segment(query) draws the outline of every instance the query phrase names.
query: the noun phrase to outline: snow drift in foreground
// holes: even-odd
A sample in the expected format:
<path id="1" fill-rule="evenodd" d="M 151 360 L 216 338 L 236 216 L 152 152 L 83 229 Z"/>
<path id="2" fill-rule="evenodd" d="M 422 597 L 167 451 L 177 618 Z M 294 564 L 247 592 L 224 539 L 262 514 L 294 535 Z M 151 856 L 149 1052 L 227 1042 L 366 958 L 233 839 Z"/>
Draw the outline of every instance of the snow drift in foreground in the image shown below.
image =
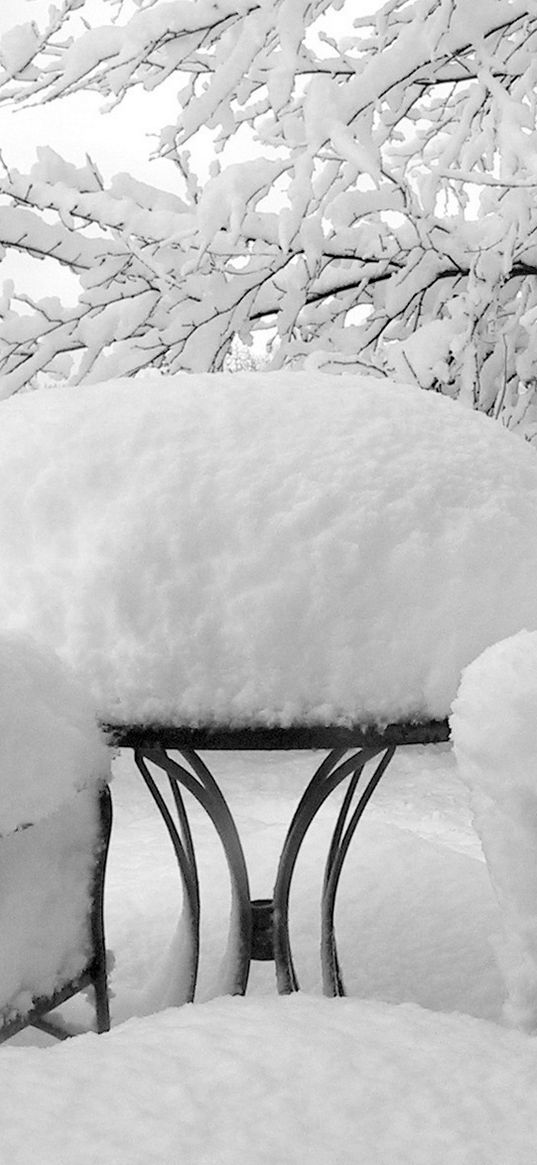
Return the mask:
<path id="1" fill-rule="evenodd" d="M 435 394 L 377 379 L 289 373 L 240 375 L 183 375 L 15 396 L 3 405 L 0 439 L 0 623 L 40 636 L 82 673 L 105 720 L 286 724 L 405 719 L 447 715 L 463 666 L 491 643 L 537 621 L 537 463 L 534 452 L 491 421 Z"/>
<path id="2" fill-rule="evenodd" d="M 24 635 L 0 634 L 0 835 L 48 817 L 80 790 L 96 781 L 102 783 L 110 779 L 110 751 L 98 726 L 96 713 L 89 695 L 53 652 Z"/>
<path id="3" fill-rule="evenodd" d="M 537 1030 L 537 634 L 524 631 L 489 648 L 464 671 L 458 696 L 454 703 L 451 724 L 454 747 L 461 774 L 470 788 L 475 827 L 481 839 L 492 882 L 502 910 L 504 940 L 495 945 L 509 995 L 504 1009 L 507 1020 L 531 1031 Z"/>
<path id="4" fill-rule="evenodd" d="M 174 1165 L 181 1160 L 193 1165 L 355 1165 L 359 1160 L 371 1165 L 432 1165 L 505 1164 L 534 1165 L 537 1113 L 535 1102 L 536 1047 L 528 1038 L 464 1016 L 433 1014 L 414 1006 L 296 996 L 277 999 L 224 999 L 131 1021 L 102 1036 L 85 1035 L 51 1050 L 3 1048 L 0 1060 L 0 1090 L 10 1104 L 2 1135 L 4 1159 L 12 1165 L 101 1162 L 105 1165 Z"/>

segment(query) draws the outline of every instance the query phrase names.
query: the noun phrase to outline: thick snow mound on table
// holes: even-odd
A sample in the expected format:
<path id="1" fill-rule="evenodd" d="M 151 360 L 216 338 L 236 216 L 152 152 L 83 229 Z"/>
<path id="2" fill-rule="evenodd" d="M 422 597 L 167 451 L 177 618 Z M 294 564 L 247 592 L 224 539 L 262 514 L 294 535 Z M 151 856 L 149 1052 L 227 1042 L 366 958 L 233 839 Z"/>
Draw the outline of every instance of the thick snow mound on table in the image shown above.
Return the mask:
<path id="1" fill-rule="evenodd" d="M 55 647 L 92 687 L 102 717 L 108 720 L 278 724 L 393 720 L 447 715 L 463 667 L 487 645 L 537 621 L 537 463 L 534 452 L 490 420 L 416 388 L 364 377 L 276 373 L 240 375 L 185 375 L 26 394 L 3 403 L 0 439 L 0 624 L 29 631 Z"/>
<path id="2" fill-rule="evenodd" d="M 502 910 L 504 935 L 498 943 L 497 952 L 507 989 L 505 1016 L 511 1022 L 530 1031 L 537 1031 L 537 634 L 524 631 L 489 648 L 465 670 L 453 709 L 451 727 L 455 751 L 461 774 L 470 788 L 475 826 L 480 838 L 494 888 Z"/>
<path id="3" fill-rule="evenodd" d="M 51 814 L 83 788 L 95 780 L 102 781 L 110 777 L 110 754 L 98 725 L 91 698 L 51 650 L 22 635 L 4 634 L 0 636 L 0 834 L 6 834 L 23 825 L 35 823 Z"/>

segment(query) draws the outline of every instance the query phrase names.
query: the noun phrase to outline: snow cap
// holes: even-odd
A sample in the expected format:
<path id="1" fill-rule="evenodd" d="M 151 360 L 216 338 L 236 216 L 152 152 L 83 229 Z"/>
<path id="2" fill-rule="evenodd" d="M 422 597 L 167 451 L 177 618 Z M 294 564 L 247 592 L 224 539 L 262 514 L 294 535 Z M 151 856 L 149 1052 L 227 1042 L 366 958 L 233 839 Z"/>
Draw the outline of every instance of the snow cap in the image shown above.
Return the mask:
<path id="1" fill-rule="evenodd" d="M 18 395 L 3 403 L 0 436 L 0 626 L 27 631 L 56 650 L 91 690 L 104 721 L 274 725 L 384 722 L 447 716 L 463 667 L 493 642 L 537 622 L 537 464 L 534 451 L 491 420 L 438 395 L 380 378 L 289 372 L 158 376 Z"/>

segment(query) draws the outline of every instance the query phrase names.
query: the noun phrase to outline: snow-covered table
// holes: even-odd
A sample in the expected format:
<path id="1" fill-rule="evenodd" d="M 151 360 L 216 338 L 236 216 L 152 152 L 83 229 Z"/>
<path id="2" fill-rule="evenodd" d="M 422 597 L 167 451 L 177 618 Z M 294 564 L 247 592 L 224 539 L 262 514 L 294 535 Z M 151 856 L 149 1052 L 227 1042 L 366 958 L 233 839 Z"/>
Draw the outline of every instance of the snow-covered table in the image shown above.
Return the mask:
<path id="1" fill-rule="evenodd" d="M 183 877 L 191 947 L 186 998 L 194 991 L 199 900 L 193 847 L 179 788 L 182 784 L 205 806 L 219 831 L 228 855 L 234 892 L 232 960 L 226 987 L 243 991 L 252 947 L 252 914 L 244 859 L 231 814 L 198 751 L 213 748 L 322 748 L 328 750 L 292 822 L 273 894 L 254 929 L 253 951 L 271 953 L 266 929 L 272 908 L 279 988 L 291 991 L 296 984 L 288 943 L 286 909 L 294 861 L 307 825 L 330 791 L 348 777 L 349 788 L 327 860 L 323 931 L 326 990 L 342 991 L 333 932 L 333 907 L 341 865 L 358 819 L 397 744 L 447 739 L 447 720 L 463 668 L 490 645 L 526 627 L 537 627 L 537 462 L 534 451 L 491 420 L 443 397 L 381 379 L 288 372 L 275 374 L 149 376 L 141 380 L 36 392 L 4 402 L 0 435 L 0 625 L 25 630 L 52 646 L 86 684 L 103 724 L 112 726 L 115 740 L 135 748 L 139 768 L 161 807 Z M 180 828 L 176 830 L 151 768 L 167 772 Z M 365 765 L 376 766 L 362 795 Z M 180 749 L 181 761 L 170 757 L 165 749 Z"/>

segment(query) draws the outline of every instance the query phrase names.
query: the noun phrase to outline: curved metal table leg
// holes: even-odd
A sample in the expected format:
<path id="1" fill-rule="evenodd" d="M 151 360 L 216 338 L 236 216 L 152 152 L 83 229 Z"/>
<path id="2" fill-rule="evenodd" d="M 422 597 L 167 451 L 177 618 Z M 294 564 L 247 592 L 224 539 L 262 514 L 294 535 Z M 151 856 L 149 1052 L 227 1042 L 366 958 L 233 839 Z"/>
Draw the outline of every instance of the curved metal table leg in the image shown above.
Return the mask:
<path id="1" fill-rule="evenodd" d="M 333 750 L 320 765 L 302 797 L 290 825 L 280 859 L 274 891 L 274 951 L 278 992 L 288 994 L 300 989 L 292 957 L 289 930 L 289 900 L 293 873 L 300 850 L 308 830 L 316 815 L 330 794 L 347 778 L 351 778 L 336 824 L 329 851 L 325 870 L 322 897 L 322 923 L 321 956 L 323 975 L 323 990 L 330 995 L 344 995 L 344 987 L 338 960 L 334 929 L 335 899 L 344 859 L 354 832 L 371 796 L 395 752 L 395 745 L 387 748 L 361 748 L 343 761 L 346 749 Z M 380 753 L 384 754 L 361 795 L 346 830 L 345 826 L 357 786 L 367 763 Z"/>
<path id="2" fill-rule="evenodd" d="M 321 963 L 324 994 L 330 996 L 345 996 L 345 991 L 337 951 L 334 924 L 334 918 L 336 895 L 344 861 L 357 826 L 372 795 L 395 752 L 394 745 L 386 750 L 358 800 L 346 829 L 345 825 L 351 808 L 353 798 L 363 769 L 355 770 L 346 793 L 335 828 L 326 864 L 323 885 L 321 912 Z"/>
<path id="3" fill-rule="evenodd" d="M 184 892 L 183 915 L 189 929 L 191 940 L 188 980 L 187 986 L 178 985 L 179 994 L 175 1002 L 186 1002 L 194 999 L 199 959 L 200 903 L 199 882 L 192 837 L 179 786 L 183 786 L 206 811 L 220 838 L 228 866 L 231 888 L 231 913 L 225 961 L 225 971 L 222 993 L 245 994 L 249 974 L 252 939 L 252 911 L 248 875 L 243 851 L 235 824 L 226 802 L 214 778 L 205 764 L 193 749 L 183 748 L 177 750 L 188 767 L 169 757 L 164 747 L 156 745 L 148 748 L 141 746 L 135 750 L 136 764 L 163 818 L 172 843 L 180 871 Z M 177 825 L 145 762 L 151 762 L 167 774 L 174 800 L 178 821 Z"/>

